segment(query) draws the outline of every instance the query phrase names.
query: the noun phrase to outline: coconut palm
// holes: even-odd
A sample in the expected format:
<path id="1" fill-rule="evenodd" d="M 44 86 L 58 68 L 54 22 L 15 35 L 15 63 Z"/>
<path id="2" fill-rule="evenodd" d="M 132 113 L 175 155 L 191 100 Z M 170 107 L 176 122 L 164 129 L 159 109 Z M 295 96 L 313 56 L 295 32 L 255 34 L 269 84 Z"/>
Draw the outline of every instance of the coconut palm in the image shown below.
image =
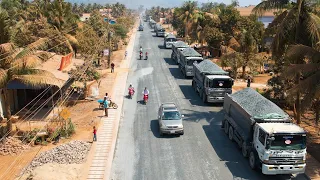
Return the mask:
<path id="1" fill-rule="evenodd" d="M 183 22 L 185 27 L 185 38 L 187 38 L 189 34 L 189 30 L 192 25 L 193 21 L 194 20 L 197 8 L 197 2 L 195 1 L 186 1 L 181 8 L 181 13 L 179 17 Z"/>
<path id="2" fill-rule="evenodd" d="M 275 21 L 280 23 L 276 25 L 276 33 L 271 47 L 273 56 L 274 56 L 278 59 L 283 56 L 288 46 L 288 45 L 299 44 L 305 45 L 311 47 L 315 47 L 320 40 L 320 17 L 315 14 L 315 8 L 319 6 L 313 6 L 318 3 L 314 2 L 316 1 L 302 0 L 293 1 L 289 0 L 284 1 L 282 0 L 264 0 L 253 9 L 253 13 L 260 15 L 269 10 L 276 9 L 284 10 L 280 15 L 276 17 Z M 296 118 L 298 123 L 300 123 L 301 113 L 300 111 L 301 107 L 300 99 L 301 99 L 299 91 L 297 91 L 296 98 Z M 299 85 L 300 76 L 298 73 L 296 77 L 296 81 Z"/>
<path id="3" fill-rule="evenodd" d="M 0 6 L 0 44 L 4 43 L 9 41 L 10 37 L 9 32 L 9 17 L 7 11 L 3 9 Z"/>
<path id="4" fill-rule="evenodd" d="M 10 132 L 12 128 L 11 115 L 10 104 L 8 98 L 8 92 L 7 85 L 13 80 L 21 82 L 29 85 L 35 87 L 40 88 L 48 86 L 50 84 L 60 87 L 63 85 L 63 81 L 58 79 L 51 73 L 47 71 L 43 70 L 35 69 L 35 67 L 39 65 L 49 58 L 51 56 L 46 52 L 38 52 L 37 50 L 41 49 L 46 47 L 47 39 L 40 39 L 35 42 L 20 50 L 11 43 L 0 44 L 0 52 L 1 56 L 0 67 L 0 88 L 2 88 L 4 93 L 4 100 L 6 109 L 7 123 L 7 128 Z"/>
<path id="5" fill-rule="evenodd" d="M 286 69 L 282 75 L 284 77 L 287 79 L 295 79 L 297 75 L 301 75 L 301 79 L 298 84 L 296 84 L 293 88 L 289 89 L 288 93 L 289 97 L 291 97 L 298 92 L 302 94 L 301 109 L 303 111 L 310 107 L 313 101 L 315 103 L 316 121 L 317 124 L 319 120 L 320 106 L 320 51 L 310 47 L 302 45 L 292 45 L 288 50 L 286 54 L 286 59 L 293 63 Z"/>

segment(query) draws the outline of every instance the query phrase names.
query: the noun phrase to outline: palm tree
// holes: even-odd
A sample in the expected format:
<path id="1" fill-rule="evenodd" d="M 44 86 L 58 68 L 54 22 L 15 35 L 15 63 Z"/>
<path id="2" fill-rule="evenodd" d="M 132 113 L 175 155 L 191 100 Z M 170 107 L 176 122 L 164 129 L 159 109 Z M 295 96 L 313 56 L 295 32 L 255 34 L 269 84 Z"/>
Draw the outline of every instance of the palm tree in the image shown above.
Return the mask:
<path id="1" fill-rule="evenodd" d="M 297 75 L 301 75 L 299 83 L 294 86 L 293 88 L 289 89 L 288 94 L 290 96 L 295 94 L 298 92 L 302 94 L 303 96 L 301 103 L 301 111 L 304 111 L 312 105 L 313 101 L 315 105 L 316 120 L 316 124 L 318 125 L 320 109 L 320 51 L 308 46 L 302 45 L 292 45 L 286 53 L 286 58 L 290 60 L 293 64 L 288 67 L 282 75 L 284 77 L 287 79 L 295 79 Z M 304 63 L 300 62 L 303 61 Z"/>
<path id="2" fill-rule="evenodd" d="M 196 13 L 197 6 L 197 2 L 195 1 L 189 1 L 185 2 L 181 9 L 182 13 L 179 17 L 184 23 L 185 29 L 185 38 L 187 38 L 189 34 L 189 29 L 191 26 L 193 22 L 194 17 Z"/>
<path id="3" fill-rule="evenodd" d="M 277 31 L 272 44 L 272 54 L 276 59 L 280 59 L 284 54 L 286 50 L 289 45 L 298 44 L 305 45 L 311 47 L 315 47 L 320 40 L 320 17 L 316 15 L 314 8 L 318 7 L 312 5 L 314 4 L 307 0 L 298 0 L 294 1 L 286 0 L 287 1 L 279 0 L 264 0 L 253 9 L 253 13 L 260 15 L 269 10 L 277 9 L 284 10 L 280 15 L 276 17 L 275 21 L 280 23 L 277 26 Z M 300 108 L 301 110 L 301 104 L 300 102 L 301 96 L 299 91 L 297 91 L 295 104 L 296 108 L 296 115 L 297 123 L 300 123 L 301 115 Z M 299 85 L 300 76 L 298 73 L 296 76 L 296 81 Z"/>
<path id="4" fill-rule="evenodd" d="M 55 85 L 59 87 L 63 86 L 63 81 L 58 79 L 51 73 L 47 71 L 43 70 L 35 69 L 35 67 L 41 64 L 51 56 L 46 52 L 38 52 L 37 50 L 44 48 L 46 45 L 47 39 L 39 39 L 39 40 L 31 44 L 25 48 L 20 51 L 11 43 L 0 44 L 0 52 L 1 56 L 0 69 L 0 86 L 4 92 L 5 112 L 8 120 L 7 123 L 7 130 L 10 131 L 12 130 L 11 112 L 10 105 L 8 98 L 8 91 L 7 86 L 10 82 L 14 80 L 22 82 L 31 86 L 38 87 L 45 87 L 49 84 Z M 15 52 L 19 51 L 18 53 Z"/>
<path id="5" fill-rule="evenodd" d="M 0 6 L 0 28 L 1 26 L 0 31 L 0 44 L 4 43 L 9 41 L 10 37 L 9 32 L 9 17 L 7 11 L 3 9 Z"/>

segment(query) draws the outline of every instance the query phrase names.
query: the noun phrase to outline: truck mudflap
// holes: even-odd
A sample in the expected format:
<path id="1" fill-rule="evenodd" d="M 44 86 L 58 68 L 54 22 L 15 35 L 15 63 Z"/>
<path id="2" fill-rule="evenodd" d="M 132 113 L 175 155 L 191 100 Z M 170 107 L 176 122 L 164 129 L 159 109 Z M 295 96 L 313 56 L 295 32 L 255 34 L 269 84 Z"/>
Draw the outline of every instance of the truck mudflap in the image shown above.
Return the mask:
<path id="1" fill-rule="evenodd" d="M 293 174 L 304 173 L 305 171 L 306 164 L 290 165 L 272 165 L 262 164 L 262 173 L 268 175 L 286 174 Z"/>

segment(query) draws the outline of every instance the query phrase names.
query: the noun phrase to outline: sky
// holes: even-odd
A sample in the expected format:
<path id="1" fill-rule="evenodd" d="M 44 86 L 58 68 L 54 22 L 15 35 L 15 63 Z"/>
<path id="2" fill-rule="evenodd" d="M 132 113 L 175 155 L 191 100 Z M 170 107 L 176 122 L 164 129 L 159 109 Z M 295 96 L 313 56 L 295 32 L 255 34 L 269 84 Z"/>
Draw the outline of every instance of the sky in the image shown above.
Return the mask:
<path id="1" fill-rule="evenodd" d="M 67 1 L 75 3 L 86 3 L 84 4 L 91 3 L 100 3 L 98 4 L 114 3 L 119 2 L 125 4 L 127 7 L 132 8 L 136 8 L 140 6 L 140 5 L 144 5 L 144 7 L 148 8 L 153 6 L 170 7 L 180 6 L 184 1 L 185 0 L 67 0 Z M 238 0 L 238 1 L 241 7 L 242 6 L 255 5 L 261 2 L 261 0 Z M 229 4 L 231 3 L 231 0 L 213 0 L 215 1 L 209 0 L 198 0 L 198 2 L 199 4 L 207 2 L 213 2 Z"/>

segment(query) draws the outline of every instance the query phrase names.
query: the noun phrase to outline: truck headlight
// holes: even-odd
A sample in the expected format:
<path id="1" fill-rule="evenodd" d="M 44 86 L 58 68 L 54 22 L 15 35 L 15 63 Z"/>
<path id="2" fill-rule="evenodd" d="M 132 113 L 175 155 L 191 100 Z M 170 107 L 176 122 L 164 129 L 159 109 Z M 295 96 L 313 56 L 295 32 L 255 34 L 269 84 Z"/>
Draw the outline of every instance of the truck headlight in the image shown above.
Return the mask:
<path id="1" fill-rule="evenodd" d="M 162 122 L 160 123 L 162 128 L 167 128 L 165 124 Z"/>
<path id="2" fill-rule="evenodd" d="M 183 125 L 178 125 L 178 128 L 183 128 Z"/>

